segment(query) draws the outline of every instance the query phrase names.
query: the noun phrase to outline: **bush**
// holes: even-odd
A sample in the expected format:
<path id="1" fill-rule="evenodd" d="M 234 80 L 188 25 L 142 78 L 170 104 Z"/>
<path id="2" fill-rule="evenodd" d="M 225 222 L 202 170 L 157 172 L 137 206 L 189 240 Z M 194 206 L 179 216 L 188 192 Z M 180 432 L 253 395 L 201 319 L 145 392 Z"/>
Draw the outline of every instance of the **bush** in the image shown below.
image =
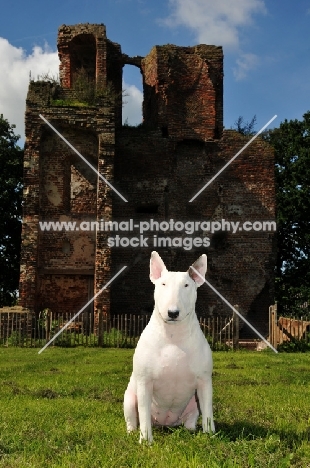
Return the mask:
<path id="1" fill-rule="evenodd" d="M 310 352 L 310 341 L 306 339 L 299 340 L 295 339 L 292 339 L 294 340 L 284 342 L 277 347 L 278 352 L 285 352 L 289 353 L 300 352 L 306 353 L 304 352 Z"/>

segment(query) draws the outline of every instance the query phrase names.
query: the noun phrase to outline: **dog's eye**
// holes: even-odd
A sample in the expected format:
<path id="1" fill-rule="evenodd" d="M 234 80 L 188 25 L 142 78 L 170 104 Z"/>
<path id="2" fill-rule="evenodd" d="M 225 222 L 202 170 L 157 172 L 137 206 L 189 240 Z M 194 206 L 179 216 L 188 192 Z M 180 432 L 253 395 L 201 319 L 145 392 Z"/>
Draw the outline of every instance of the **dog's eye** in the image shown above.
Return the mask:
<path id="1" fill-rule="evenodd" d="M 186 282 L 185 287 L 188 287 L 190 285 L 187 283 Z"/>
<path id="2" fill-rule="evenodd" d="M 162 283 L 163 286 L 167 285 L 165 284 L 167 283 Z"/>

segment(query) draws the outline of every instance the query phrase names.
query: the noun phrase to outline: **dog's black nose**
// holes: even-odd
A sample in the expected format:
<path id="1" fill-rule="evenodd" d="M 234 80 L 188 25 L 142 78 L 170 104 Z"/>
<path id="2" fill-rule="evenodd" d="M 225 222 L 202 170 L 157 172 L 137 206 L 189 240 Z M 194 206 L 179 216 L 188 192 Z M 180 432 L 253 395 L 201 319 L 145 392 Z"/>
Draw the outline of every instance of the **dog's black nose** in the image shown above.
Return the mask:
<path id="1" fill-rule="evenodd" d="M 176 319 L 179 315 L 179 310 L 172 310 L 174 311 L 168 310 L 168 317 L 172 319 Z"/>

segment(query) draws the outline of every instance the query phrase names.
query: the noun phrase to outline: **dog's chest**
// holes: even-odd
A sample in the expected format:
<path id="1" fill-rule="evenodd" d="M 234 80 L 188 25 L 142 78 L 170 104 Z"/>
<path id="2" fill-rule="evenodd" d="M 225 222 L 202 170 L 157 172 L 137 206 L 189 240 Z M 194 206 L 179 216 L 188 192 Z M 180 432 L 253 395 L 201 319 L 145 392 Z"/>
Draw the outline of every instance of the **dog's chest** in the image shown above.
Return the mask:
<path id="1" fill-rule="evenodd" d="M 196 373 L 196 360 L 191 350 L 184 346 L 181 347 L 174 344 L 167 344 L 159 350 L 153 372 L 153 376 L 155 380 L 168 382 L 173 385 L 182 381 L 184 385 L 188 380 L 192 383 Z"/>

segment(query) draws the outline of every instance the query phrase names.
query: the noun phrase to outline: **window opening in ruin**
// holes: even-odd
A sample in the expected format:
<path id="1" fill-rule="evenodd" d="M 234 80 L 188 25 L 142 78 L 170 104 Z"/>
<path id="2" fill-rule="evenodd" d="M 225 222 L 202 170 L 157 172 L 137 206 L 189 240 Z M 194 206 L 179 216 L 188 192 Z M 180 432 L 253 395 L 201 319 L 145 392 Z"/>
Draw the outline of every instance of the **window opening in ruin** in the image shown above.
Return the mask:
<path id="1" fill-rule="evenodd" d="M 123 125 L 128 126 L 139 126 L 142 122 L 142 113 L 143 91 L 142 75 L 140 70 L 138 67 L 131 65 L 125 65 L 123 68 L 123 97 L 122 120 Z"/>
<path id="2" fill-rule="evenodd" d="M 97 173 L 76 156 L 72 156 L 71 160 L 70 171 L 71 178 L 70 179 L 70 211 L 77 213 L 95 213 L 96 207 Z M 86 154 L 83 155 L 94 166 L 94 162 L 92 158 Z"/>
<path id="3" fill-rule="evenodd" d="M 69 241 L 68 240 L 64 240 L 62 244 L 62 252 L 65 254 L 70 254 L 71 249 L 71 245 Z"/>
<path id="4" fill-rule="evenodd" d="M 91 34 L 82 34 L 73 38 L 69 47 L 70 53 L 71 71 L 70 69 L 71 77 L 71 88 L 74 83 L 74 81 L 81 73 L 82 70 L 85 75 L 85 78 L 91 83 L 95 83 L 96 79 L 96 44 L 95 37 Z"/>
<path id="5" fill-rule="evenodd" d="M 135 211 L 136 213 L 147 214 L 156 214 L 158 213 L 159 205 L 155 203 L 146 203 L 136 206 Z"/>
<path id="6" fill-rule="evenodd" d="M 168 128 L 167 126 L 163 126 L 162 128 L 161 126 L 162 137 L 164 138 L 168 138 L 169 136 Z"/>
<path id="7" fill-rule="evenodd" d="M 229 246 L 228 233 L 226 232 L 217 232 L 215 233 L 214 233 L 211 239 L 211 247 L 215 249 L 215 250 L 219 250 L 223 251 L 223 250 L 228 248 Z"/>

